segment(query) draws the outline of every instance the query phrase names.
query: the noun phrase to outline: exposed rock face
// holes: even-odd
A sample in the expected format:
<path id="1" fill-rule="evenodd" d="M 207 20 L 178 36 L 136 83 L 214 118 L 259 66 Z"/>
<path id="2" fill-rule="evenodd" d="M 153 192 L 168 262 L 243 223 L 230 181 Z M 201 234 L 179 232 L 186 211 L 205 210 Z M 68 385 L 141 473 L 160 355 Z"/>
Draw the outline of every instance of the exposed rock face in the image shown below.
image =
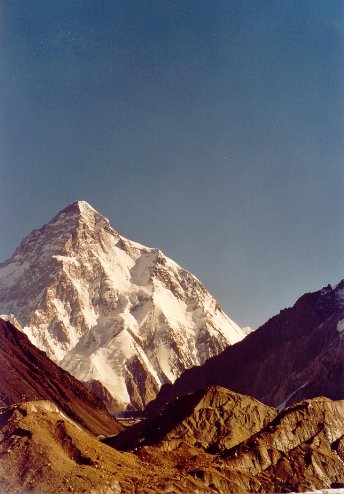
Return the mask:
<path id="1" fill-rule="evenodd" d="M 17 329 L 10 323 L 0 319 L 0 405 L 8 405 L 26 400 L 49 400 L 58 406 L 61 411 L 90 431 L 96 434 L 111 434 L 119 431 L 123 428 L 114 418 L 110 416 L 100 399 L 86 389 L 83 385 L 67 372 L 59 367 L 47 357 L 45 353 L 36 348 L 29 340 L 27 336 Z"/>
<path id="2" fill-rule="evenodd" d="M 237 472 L 239 476 L 243 473 L 242 480 L 235 482 L 247 491 L 253 486 L 255 491 L 272 492 L 308 491 L 309 490 L 340 487 L 344 486 L 343 440 L 344 436 L 344 401 L 333 401 L 323 398 L 311 399 L 292 406 L 283 411 L 264 429 L 236 447 L 223 453 L 222 456 L 227 459 L 227 467 Z"/>
<path id="3" fill-rule="evenodd" d="M 344 399 L 344 280 L 334 288 L 329 286 L 317 292 L 303 295 L 293 307 L 282 311 L 242 341 L 226 349 L 219 355 L 209 359 L 203 366 L 188 370 L 171 386 L 166 385 L 161 390 L 157 400 L 148 406 L 147 412 L 152 413 L 177 396 L 194 391 L 202 387 L 217 384 L 241 393 L 248 394 L 269 405 L 281 408 L 304 398 L 310 398 L 321 395 L 334 399 Z"/>
<path id="4" fill-rule="evenodd" d="M 163 411 L 151 419 L 135 425 L 112 438 L 107 439 L 103 442 L 121 450 L 129 450 L 148 445 L 155 445 L 166 451 L 172 451 L 183 445 L 199 447 L 214 453 L 232 447 L 246 439 L 266 425 L 277 415 L 277 411 L 247 396 L 238 394 L 217 386 L 213 386 L 178 398 Z"/>
<path id="5" fill-rule="evenodd" d="M 247 334 L 226 316 L 216 301 L 196 278 L 173 262 L 157 249 L 148 248 L 121 237 L 110 225 L 106 219 L 85 202 L 77 201 L 62 211 L 49 223 L 24 239 L 11 258 L 0 266 L 0 313 L 13 313 L 32 342 L 47 353 L 49 357 L 83 381 L 99 380 L 122 407 L 140 408 L 154 398 L 162 383 L 173 382 L 186 368 L 204 363 L 206 359 L 221 352 L 225 347 L 242 339 Z"/>

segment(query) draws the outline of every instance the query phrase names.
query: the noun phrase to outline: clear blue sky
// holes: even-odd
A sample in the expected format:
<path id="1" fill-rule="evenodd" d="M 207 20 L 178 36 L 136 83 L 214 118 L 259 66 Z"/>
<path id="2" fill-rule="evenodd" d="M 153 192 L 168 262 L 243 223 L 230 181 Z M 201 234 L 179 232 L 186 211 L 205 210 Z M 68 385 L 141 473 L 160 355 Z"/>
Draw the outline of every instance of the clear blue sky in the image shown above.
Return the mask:
<path id="1" fill-rule="evenodd" d="M 344 49 L 344 1 L 333 0 L 15 0 L 0 1 L 0 178 L 1 182 L 0 223 L 0 260 L 5 260 L 25 235 L 50 220 L 57 211 L 76 199 L 84 199 L 109 218 L 113 226 L 124 236 L 161 250 L 199 277 L 218 299 L 227 313 L 241 325 L 257 326 L 303 293 L 343 279 L 344 132 L 343 117 Z"/>

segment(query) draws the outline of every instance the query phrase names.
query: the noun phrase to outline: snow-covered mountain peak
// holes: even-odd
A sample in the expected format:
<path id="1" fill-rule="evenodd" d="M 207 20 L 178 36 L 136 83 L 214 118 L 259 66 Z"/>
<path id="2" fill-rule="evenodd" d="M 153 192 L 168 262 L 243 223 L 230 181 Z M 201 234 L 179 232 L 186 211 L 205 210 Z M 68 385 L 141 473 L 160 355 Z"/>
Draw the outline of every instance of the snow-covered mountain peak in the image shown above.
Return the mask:
<path id="1" fill-rule="evenodd" d="M 47 227 L 52 226 L 56 228 L 62 226 L 69 230 L 75 230 L 75 233 L 83 235 L 88 233 L 93 235 L 98 233 L 103 230 L 105 230 L 114 235 L 118 236 L 117 232 L 112 228 L 107 218 L 102 215 L 86 202 L 84 201 L 75 201 L 57 214 L 47 226 Z"/>
<path id="2" fill-rule="evenodd" d="M 58 220 L 62 220 L 63 222 L 71 220 L 75 218 L 80 222 L 87 224 L 90 228 L 94 228 L 96 224 L 100 223 L 102 226 L 110 224 L 107 218 L 106 218 L 93 208 L 90 204 L 85 201 L 78 200 L 72 203 L 56 215 L 54 219 Z"/>
<path id="3" fill-rule="evenodd" d="M 73 214 L 82 215 L 87 215 L 91 214 L 100 215 L 101 217 L 100 213 L 96 210 L 87 202 L 83 200 L 76 200 L 70 204 L 58 213 L 56 216 L 60 215 L 62 213 L 67 213 L 73 215 Z"/>
<path id="4" fill-rule="evenodd" d="M 87 213 L 91 211 L 94 213 L 98 214 L 98 212 L 87 202 L 82 200 L 78 200 L 73 203 L 70 205 L 79 208 L 79 211 L 82 213 L 86 212 Z"/>
<path id="5" fill-rule="evenodd" d="M 0 266 L 0 313 L 13 313 L 32 342 L 79 379 L 102 383 L 118 401 L 127 405 L 141 406 L 154 397 L 162 383 L 175 380 L 185 368 L 201 364 L 208 358 L 222 351 L 226 346 L 242 339 L 246 334 L 229 318 L 199 280 L 155 248 L 149 248 L 124 238 L 112 228 L 108 220 L 84 201 L 76 201 L 61 211 L 47 224 L 31 233 L 20 245 L 11 258 Z"/>
<path id="6" fill-rule="evenodd" d="M 76 201 L 65 208 L 61 211 L 47 224 L 42 227 L 31 232 L 21 243 L 10 260 L 5 263 L 14 260 L 18 263 L 27 262 L 29 257 L 33 259 L 46 260 L 52 260 L 54 256 L 72 255 L 80 253 L 81 249 L 87 246 L 93 247 L 97 243 L 102 244 L 102 239 L 106 236 L 110 236 L 118 240 L 120 235 L 112 228 L 108 220 L 94 209 L 86 201 Z"/>

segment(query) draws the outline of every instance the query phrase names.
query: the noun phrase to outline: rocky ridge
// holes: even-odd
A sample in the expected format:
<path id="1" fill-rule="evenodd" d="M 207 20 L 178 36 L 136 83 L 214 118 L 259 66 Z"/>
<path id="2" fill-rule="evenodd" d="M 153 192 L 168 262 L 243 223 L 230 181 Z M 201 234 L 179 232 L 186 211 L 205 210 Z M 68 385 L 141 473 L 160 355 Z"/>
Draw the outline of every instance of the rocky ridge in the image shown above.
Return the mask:
<path id="1" fill-rule="evenodd" d="M 10 322 L 0 319 L 0 406 L 10 405 L 24 401 L 43 400 L 49 400 L 65 414 L 87 430 L 95 434 L 113 434 L 122 430 L 122 426 L 109 414 L 101 400 L 86 389 L 83 385 L 67 372 L 60 368 L 30 342 L 27 336 L 13 326 Z"/>
<path id="2" fill-rule="evenodd" d="M 207 389 L 179 398 L 157 416 L 120 433 L 116 437 L 107 439 L 106 443 L 123 451 L 133 451 L 141 459 L 155 465 L 166 465 L 175 469 L 179 478 L 191 477 L 201 480 L 205 486 L 204 491 L 229 492 L 301 492 L 344 487 L 344 401 L 335 401 L 325 398 L 316 398 L 302 401 L 279 412 L 263 405 L 251 398 L 213 386 Z M 219 447 L 211 447 L 214 440 Z"/>
<path id="3" fill-rule="evenodd" d="M 163 383 L 173 382 L 186 368 L 204 363 L 208 358 L 219 353 L 228 346 L 244 338 L 245 332 L 226 316 L 217 302 L 196 278 L 167 257 L 159 250 L 142 246 L 119 235 L 104 217 L 83 201 L 77 201 L 63 210 L 47 224 L 24 239 L 11 258 L 0 265 L 0 313 L 13 313 L 25 332 L 37 347 L 47 352 L 49 357 L 82 381 L 93 382 L 95 392 L 100 389 L 103 397 L 109 392 L 116 402 L 109 401 L 113 407 L 141 408 L 154 398 Z"/>
<path id="4" fill-rule="evenodd" d="M 49 401 L 36 401 L 17 404 L 0 408 L 0 492 L 15 494 L 53 494 L 71 492 L 95 494 L 114 494 L 140 492 L 152 493 L 157 492 L 200 492 L 204 486 L 202 482 L 190 477 L 178 482 L 178 487 L 173 469 L 167 466 L 161 467 L 149 465 L 131 453 L 121 453 L 103 444 L 83 430 L 75 423 L 61 413 L 57 407 Z"/>
<path id="5" fill-rule="evenodd" d="M 265 426 L 277 415 L 277 411 L 247 396 L 238 394 L 217 386 L 213 386 L 178 398 L 165 409 L 149 420 L 145 420 L 104 441 L 106 443 L 119 450 L 131 450 L 143 446 L 154 445 L 166 451 L 172 451 L 184 446 L 201 448 L 209 452 L 219 452 L 237 445 Z"/>
<path id="6" fill-rule="evenodd" d="M 269 492 L 290 492 L 294 491 L 303 492 L 316 489 L 344 487 L 344 434 L 344 401 L 332 401 L 326 398 L 316 398 L 295 404 L 280 412 L 271 423 L 261 431 L 239 445 L 222 453 L 222 457 L 225 458 L 227 467 L 235 472 L 240 472 L 244 474 L 240 483 L 246 490 Z"/>

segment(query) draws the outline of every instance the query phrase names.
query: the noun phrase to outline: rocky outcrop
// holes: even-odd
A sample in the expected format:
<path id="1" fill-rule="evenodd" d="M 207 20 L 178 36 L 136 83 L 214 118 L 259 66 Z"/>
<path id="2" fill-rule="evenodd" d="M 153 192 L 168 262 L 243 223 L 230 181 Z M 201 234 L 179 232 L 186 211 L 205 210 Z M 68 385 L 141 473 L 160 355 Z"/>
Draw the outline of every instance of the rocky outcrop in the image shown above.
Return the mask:
<path id="1" fill-rule="evenodd" d="M 176 478 L 175 470 L 167 465 L 148 464 L 131 453 L 121 453 L 101 443 L 95 438 L 84 431 L 75 423 L 62 414 L 54 404 L 48 401 L 37 401 L 18 404 L 0 408 L 0 492 L 15 494 L 53 494 L 64 494 L 68 492 L 102 494 L 173 492 L 204 492 L 204 482 L 190 477 L 183 479 Z"/>
<path id="2" fill-rule="evenodd" d="M 121 408 L 141 408 L 154 398 L 162 384 L 172 382 L 187 368 L 204 363 L 206 359 L 219 353 L 229 345 L 242 339 L 246 335 L 223 311 L 199 280 L 168 258 L 158 249 L 148 248 L 120 236 L 104 217 L 83 201 L 77 201 L 66 208 L 41 229 L 33 231 L 20 245 L 10 259 L 0 265 L 0 313 L 13 313 L 32 342 L 56 362 L 82 381 L 100 381 Z"/>
<path id="3" fill-rule="evenodd" d="M 329 286 L 317 292 L 303 295 L 292 308 L 285 309 L 247 337 L 242 341 L 229 347 L 220 354 L 208 360 L 204 365 L 187 370 L 173 385 L 167 385 L 162 388 L 156 401 L 147 406 L 147 413 L 152 414 L 177 396 L 194 391 L 202 387 L 216 384 L 254 397 L 266 404 L 280 408 L 305 398 L 310 398 L 322 395 L 334 399 L 344 399 L 344 302 L 343 298 L 344 288 L 344 280 L 334 288 Z"/>
<path id="4" fill-rule="evenodd" d="M 213 453 L 232 447 L 246 439 L 269 423 L 277 414 L 276 410 L 266 406 L 247 396 L 237 394 L 223 388 L 213 386 L 178 398 L 164 410 L 151 419 L 140 422 L 112 438 L 108 438 L 103 442 L 121 450 L 131 450 L 142 446 L 153 445 L 167 451 L 175 450 L 183 445 L 197 447 Z"/>
<path id="5" fill-rule="evenodd" d="M 108 412 L 100 399 L 86 389 L 83 385 L 67 372 L 60 368 L 30 342 L 27 336 L 17 329 L 9 322 L 0 319 L 0 405 L 9 405 L 28 400 L 49 400 L 57 406 L 63 412 L 82 426 L 95 434 L 109 434 L 118 432 L 123 428 Z"/>
<path id="6" fill-rule="evenodd" d="M 226 459 L 226 465 L 237 478 L 235 485 L 240 487 L 240 492 L 246 492 L 252 489 L 262 492 L 303 492 L 311 490 L 340 487 L 344 486 L 343 440 L 344 426 L 344 401 L 333 401 L 323 398 L 310 399 L 292 406 L 283 411 L 264 429 L 236 447 L 222 453 L 222 457 Z"/>

